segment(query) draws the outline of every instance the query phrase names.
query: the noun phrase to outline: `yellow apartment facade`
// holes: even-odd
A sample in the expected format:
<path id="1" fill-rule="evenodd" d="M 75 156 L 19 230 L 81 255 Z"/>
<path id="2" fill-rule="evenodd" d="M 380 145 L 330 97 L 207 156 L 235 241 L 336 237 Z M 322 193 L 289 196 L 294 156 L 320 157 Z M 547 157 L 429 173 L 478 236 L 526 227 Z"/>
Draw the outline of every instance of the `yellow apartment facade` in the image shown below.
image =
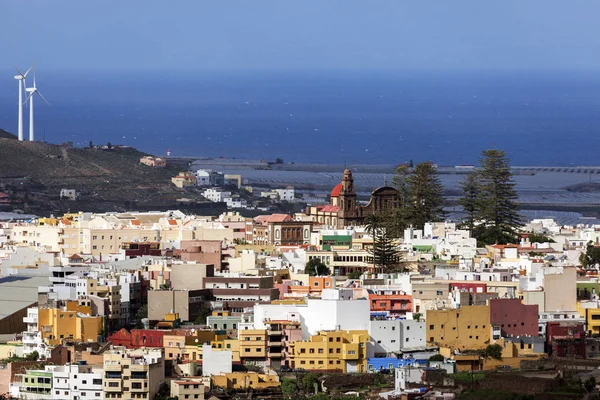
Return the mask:
<path id="1" fill-rule="evenodd" d="M 266 360 L 267 352 L 267 330 L 261 329 L 251 329 L 247 330 L 242 330 L 238 331 L 239 339 L 239 347 L 240 359 L 243 361 L 261 360 Z"/>
<path id="2" fill-rule="evenodd" d="M 450 348 L 463 350 L 468 349 L 480 349 L 486 347 L 490 342 L 492 327 L 490 323 L 490 311 L 489 306 L 466 306 L 459 309 L 443 310 L 427 310 L 426 315 L 426 339 L 428 343 Z"/>
<path id="3" fill-rule="evenodd" d="M 291 368 L 300 368 L 308 370 L 339 371 L 344 373 L 363 372 L 367 371 L 367 343 L 370 338 L 367 330 L 354 330 L 352 331 L 322 331 L 315 335 L 306 341 L 297 341 L 289 344 L 290 353 L 289 355 Z"/>
<path id="4" fill-rule="evenodd" d="M 91 307 L 85 306 L 80 306 L 75 302 L 68 302 L 66 307 L 62 309 L 52 308 L 39 308 L 38 313 L 38 328 L 44 341 L 51 345 L 59 345 L 63 339 L 73 339 L 85 342 L 96 342 L 102 329 L 102 317 L 92 317 Z"/>

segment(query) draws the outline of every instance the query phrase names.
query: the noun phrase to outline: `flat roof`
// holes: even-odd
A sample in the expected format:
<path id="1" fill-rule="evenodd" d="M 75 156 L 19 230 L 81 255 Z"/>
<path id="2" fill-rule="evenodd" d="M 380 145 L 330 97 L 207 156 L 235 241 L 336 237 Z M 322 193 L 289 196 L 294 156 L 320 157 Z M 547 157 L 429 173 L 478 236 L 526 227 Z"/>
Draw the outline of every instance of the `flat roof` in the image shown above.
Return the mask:
<path id="1" fill-rule="evenodd" d="M 50 282 L 48 276 L 34 276 L 10 275 L 12 276 L 0 277 L 0 320 L 26 307 L 30 306 L 38 301 L 38 286 L 48 286 Z"/>

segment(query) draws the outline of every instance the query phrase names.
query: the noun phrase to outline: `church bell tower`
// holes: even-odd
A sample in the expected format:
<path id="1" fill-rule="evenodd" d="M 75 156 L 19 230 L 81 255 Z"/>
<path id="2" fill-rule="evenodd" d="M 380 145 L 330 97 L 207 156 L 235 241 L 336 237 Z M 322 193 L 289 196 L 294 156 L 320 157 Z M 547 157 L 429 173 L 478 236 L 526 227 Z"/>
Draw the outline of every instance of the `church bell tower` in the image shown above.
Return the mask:
<path id="1" fill-rule="evenodd" d="M 349 169 L 345 169 L 343 175 L 341 185 L 342 183 L 342 188 L 340 192 L 339 198 L 340 218 L 344 220 L 348 218 L 353 218 L 357 217 L 356 202 L 356 193 L 354 187 L 354 182 L 351 170 Z M 344 225 L 350 225 L 349 221 L 345 221 Z"/>

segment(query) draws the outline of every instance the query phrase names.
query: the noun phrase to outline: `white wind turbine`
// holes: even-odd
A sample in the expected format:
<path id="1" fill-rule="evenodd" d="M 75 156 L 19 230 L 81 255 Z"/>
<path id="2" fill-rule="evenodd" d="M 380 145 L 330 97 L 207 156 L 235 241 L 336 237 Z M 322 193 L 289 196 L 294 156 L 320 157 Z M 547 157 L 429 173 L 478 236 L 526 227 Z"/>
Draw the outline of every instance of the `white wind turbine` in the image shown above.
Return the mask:
<path id="1" fill-rule="evenodd" d="M 18 117 L 18 140 L 23 142 L 23 105 L 22 94 L 26 87 L 26 77 L 32 68 L 31 66 L 24 74 L 19 71 L 15 65 L 15 69 L 19 75 L 14 75 L 14 79 L 18 80 L 19 88 L 19 94 Z"/>
<path id="2" fill-rule="evenodd" d="M 46 104 L 50 105 L 41 93 L 37 89 L 36 85 L 35 68 L 34 70 L 33 87 L 27 88 L 26 87 L 26 91 L 29 92 L 29 95 L 25 101 L 25 102 L 29 102 L 30 119 L 29 126 L 29 140 L 34 142 L 34 115 L 33 98 L 34 94 L 38 94 L 46 103 Z"/>

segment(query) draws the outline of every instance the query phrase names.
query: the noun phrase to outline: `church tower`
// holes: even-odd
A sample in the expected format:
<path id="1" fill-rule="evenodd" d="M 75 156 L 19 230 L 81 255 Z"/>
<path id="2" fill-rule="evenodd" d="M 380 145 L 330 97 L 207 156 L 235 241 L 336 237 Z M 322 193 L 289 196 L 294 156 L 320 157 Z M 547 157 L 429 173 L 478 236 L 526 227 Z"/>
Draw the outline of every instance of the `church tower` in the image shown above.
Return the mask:
<path id="1" fill-rule="evenodd" d="M 338 204 L 339 208 L 339 216 L 343 225 L 351 225 L 352 222 L 346 220 L 354 218 L 358 217 L 356 206 L 356 193 L 354 187 L 354 182 L 351 170 L 345 168 L 341 184 L 342 186 L 339 196 Z"/>

